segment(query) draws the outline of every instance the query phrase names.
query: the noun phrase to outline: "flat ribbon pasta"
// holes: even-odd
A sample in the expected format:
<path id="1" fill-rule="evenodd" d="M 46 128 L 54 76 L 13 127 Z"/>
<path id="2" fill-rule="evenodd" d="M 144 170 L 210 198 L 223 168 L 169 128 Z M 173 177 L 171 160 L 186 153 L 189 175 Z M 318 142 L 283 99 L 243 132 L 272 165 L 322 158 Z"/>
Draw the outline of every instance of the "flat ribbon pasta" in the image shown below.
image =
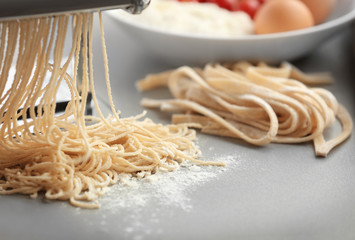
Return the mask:
<path id="1" fill-rule="evenodd" d="M 232 64 L 208 64 L 202 69 L 184 66 L 177 69 L 155 74 L 151 74 L 137 83 L 137 89 L 144 91 L 157 87 L 167 86 L 175 99 L 156 100 L 152 99 L 142 99 L 141 104 L 146 107 L 152 107 L 159 108 L 163 111 L 173 111 L 172 123 L 194 123 L 204 133 L 240 138 L 252 144 L 263 145 L 273 142 L 280 143 L 299 143 L 313 140 L 316 156 L 325 156 L 336 146 L 343 142 L 350 136 L 352 129 L 352 119 L 344 107 L 338 103 L 334 95 L 325 89 L 307 86 L 306 84 L 315 85 L 332 83 L 332 77 L 328 74 L 305 74 L 287 62 L 282 63 L 280 67 L 272 67 L 262 62 L 256 65 L 243 61 Z M 337 117 L 343 127 L 342 132 L 332 140 L 325 141 L 323 135 L 324 130 L 332 125 Z"/>

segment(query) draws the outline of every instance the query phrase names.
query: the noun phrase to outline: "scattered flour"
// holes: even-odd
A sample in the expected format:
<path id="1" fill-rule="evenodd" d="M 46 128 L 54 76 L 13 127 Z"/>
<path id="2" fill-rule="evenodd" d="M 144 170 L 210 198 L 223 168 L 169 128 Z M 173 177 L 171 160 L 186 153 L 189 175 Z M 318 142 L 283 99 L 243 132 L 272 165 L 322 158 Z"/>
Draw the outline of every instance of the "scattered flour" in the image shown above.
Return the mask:
<path id="1" fill-rule="evenodd" d="M 100 206 L 99 212 L 100 220 L 96 218 L 90 219 L 86 219 L 88 225 L 99 225 L 102 232 L 109 232 L 113 222 L 117 222 L 120 232 L 119 239 L 126 239 L 137 240 L 163 238 L 164 232 L 168 230 L 162 228 L 161 223 L 162 219 L 175 217 L 175 213 L 193 211 L 193 194 L 200 187 L 207 183 L 217 179 L 227 172 L 233 173 L 241 161 L 239 154 L 231 153 L 228 155 L 220 155 L 209 157 L 208 160 L 227 163 L 227 167 L 207 166 L 203 166 L 185 163 L 181 165 L 177 170 L 171 172 L 167 171 L 159 171 L 154 174 L 147 172 L 141 172 L 134 177 L 130 174 L 120 174 L 118 183 L 110 188 L 108 192 L 100 198 Z M 98 223 L 90 222 L 92 221 L 99 221 Z"/>
<path id="2" fill-rule="evenodd" d="M 102 197 L 100 201 L 102 209 L 106 209 L 112 211 L 120 211 L 120 208 L 132 208 L 143 207 L 148 204 L 154 202 L 158 202 L 159 205 L 174 206 L 187 211 L 191 210 L 192 206 L 190 202 L 189 193 L 201 185 L 218 177 L 222 172 L 226 171 L 239 162 L 238 156 L 229 155 L 225 156 L 219 156 L 212 161 L 218 161 L 226 163 L 227 167 L 207 166 L 203 166 L 185 163 L 180 166 L 177 170 L 171 172 L 165 171 L 159 171 L 153 175 L 149 172 L 141 172 L 134 177 L 130 174 L 120 174 L 119 183 L 111 187 L 109 191 Z"/>

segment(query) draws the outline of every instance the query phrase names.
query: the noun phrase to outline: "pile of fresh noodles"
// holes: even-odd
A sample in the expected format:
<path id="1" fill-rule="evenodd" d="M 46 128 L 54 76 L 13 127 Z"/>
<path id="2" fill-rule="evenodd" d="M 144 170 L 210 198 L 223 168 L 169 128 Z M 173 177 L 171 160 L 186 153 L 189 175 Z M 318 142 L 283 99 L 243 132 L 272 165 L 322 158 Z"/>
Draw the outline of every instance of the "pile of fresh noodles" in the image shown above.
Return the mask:
<path id="1" fill-rule="evenodd" d="M 209 164 L 198 160 L 200 152 L 194 144 L 195 132 L 184 124 L 163 126 L 148 119 L 140 120 L 143 116 L 120 118 L 113 105 L 108 76 L 107 59 L 100 13 L 101 34 L 108 93 L 112 110 L 112 116 L 104 117 L 101 112 L 96 99 L 93 76 L 92 53 L 93 13 L 78 13 L 77 14 L 8 21 L 4 21 L 0 23 L 0 139 L 0 194 L 22 193 L 35 197 L 42 191 L 47 199 L 69 200 L 72 205 L 89 208 L 98 207 L 98 197 L 102 195 L 109 186 L 117 182 L 119 173 L 136 173 L 140 171 L 156 171 L 162 168 L 169 170 L 176 169 L 182 161 L 191 161 L 201 164 Z M 63 83 L 67 85 L 71 94 L 71 100 L 62 114 L 55 114 L 57 96 L 59 87 Z M 85 116 L 86 104 L 89 91 L 93 96 L 93 100 L 99 116 Z M 67 36 L 72 39 L 68 56 L 64 56 L 64 48 Z M 71 76 L 67 71 L 70 64 L 74 64 L 74 72 Z M 7 91 L 5 86 L 8 79 L 12 79 L 11 87 Z M 78 74 L 79 70 L 83 73 L 80 85 L 80 93 Z M 80 57 L 82 60 L 82 69 L 78 70 Z M 45 78 L 51 78 L 46 83 Z"/>
<path id="2" fill-rule="evenodd" d="M 175 99 L 164 100 L 142 99 L 142 105 L 146 107 L 160 107 L 161 110 L 175 112 L 173 116 L 173 123 L 194 123 L 202 132 L 224 136 L 240 138 L 252 144 L 263 145 L 273 142 L 282 143 L 297 143 L 313 141 L 315 150 L 317 156 L 325 156 L 336 146 L 344 141 L 350 136 L 352 129 L 352 121 L 349 114 L 330 92 L 325 89 L 316 87 L 311 88 L 306 85 L 313 84 L 330 83 L 332 79 L 328 74 L 305 74 L 288 63 L 284 63 L 279 67 L 272 67 L 262 63 L 256 65 L 246 62 L 238 62 L 234 64 L 209 64 L 202 69 L 198 68 L 182 67 L 175 70 L 149 75 L 137 83 L 139 90 L 146 90 L 162 86 L 167 86 Z M 337 117 L 343 128 L 339 135 L 327 142 L 324 138 L 324 131 L 334 123 Z"/>

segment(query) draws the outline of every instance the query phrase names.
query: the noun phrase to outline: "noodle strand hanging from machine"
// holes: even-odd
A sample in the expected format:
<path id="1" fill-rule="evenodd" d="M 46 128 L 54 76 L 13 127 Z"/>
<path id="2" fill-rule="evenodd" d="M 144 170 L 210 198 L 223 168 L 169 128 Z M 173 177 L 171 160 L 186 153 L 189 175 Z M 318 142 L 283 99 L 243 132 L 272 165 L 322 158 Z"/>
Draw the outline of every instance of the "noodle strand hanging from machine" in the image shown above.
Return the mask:
<path id="1" fill-rule="evenodd" d="M 94 208 L 99 206 L 97 199 L 105 192 L 107 187 L 117 182 L 119 173 L 136 173 L 140 171 L 149 171 L 154 172 L 160 169 L 174 170 L 184 161 L 190 161 L 201 164 L 214 164 L 198 160 L 200 153 L 194 142 L 196 132 L 188 128 L 187 124 L 167 125 L 156 124 L 149 119 L 143 119 L 144 115 L 120 119 L 112 101 L 108 76 L 107 60 L 105 45 L 102 40 L 102 48 L 104 52 L 105 77 L 113 116 L 104 117 L 100 110 L 95 91 L 93 75 L 92 37 L 94 13 L 82 12 L 78 13 L 1 21 L 0 46 L 1 81 L 0 90 L 1 101 L 0 116 L 0 194 L 22 193 L 35 197 L 42 191 L 47 199 L 67 200 L 75 206 Z M 63 83 L 69 88 L 71 99 L 63 113 L 56 114 L 56 101 L 59 88 Z M 98 113 L 98 117 L 85 115 L 86 101 L 90 89 L 92 91 L 93 101 Z M 81 87 L 80 92 L 77 88 L 79 57 L 83 57 Z M 66 39 L 69 35 L 68 29 L 73 32 L 69 54 L 65 58 L 64 49 Z M 5 91 L 5 84 L 10 78 L 14 78 L 10 88 Z M 70 74 L 67 70 L 74 61 L 74 73 Z M 101 38 L 104 39 L 101 22 Z M 103 21 L 99 12 L 99 21 Z M 90 119 L 91 125 L 85 124 Z M 45 78 L 49 78 L 47 84 Z"/>

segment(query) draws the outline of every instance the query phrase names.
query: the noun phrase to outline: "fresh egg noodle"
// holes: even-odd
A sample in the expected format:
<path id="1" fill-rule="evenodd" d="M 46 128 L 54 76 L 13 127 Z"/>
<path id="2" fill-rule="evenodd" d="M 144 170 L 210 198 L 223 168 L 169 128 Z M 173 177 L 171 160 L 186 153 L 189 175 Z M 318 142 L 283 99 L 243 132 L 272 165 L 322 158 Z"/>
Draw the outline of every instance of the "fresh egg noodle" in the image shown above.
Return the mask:
<path id="1" fill-rule="evenodd" d="M 213 164 L 198 159 L 200 152 L 195 144 L 195 131 L 188 128 L 187 124 L 160 125 L 147 118 L 143 119 L 144 114 L 127 118 L 120 118 L 113 104 L 108 74 L 108 65 L 101 16 L 99 12 L 106 81 L 112 112 L 112 116 L 104 117 L 100 110 L 94 89 L 92 54 L 93 13 L 78 13 L 74 14 L 7 21 L 0 22 L 0 67 L 1 71 L 0 92 L 0 194 L 22 193 L 35 197 L 42 192 L 47 199 L 68 200 L 72 205 L 88 208 L 99 207 L 98 198 L 105 193 L 107 187 L 117 182 L 119 173 L 136 173 L 140 171 L 154 172 L 159 169 L 170 170 L 176 169 L 184 160 L 200 164 Z M 63 83 L 67 85 L 71 94 L 71 99 L 64 112 L 59 115 L 55 113 L 57 95 L 59 86 Z M 95 107 L 98 113 L 97 117 L 85 115 L 87 100 L 89 90 L 92 94 Z M 66 36 L 72 38 L 68 57 L 63 55 Z M 79 57 L 82 57 L 82 76 L 80 92 L 78 88 Z M 10 89 L 5 90 L 5 85 L 9 78 L 14 78 Z M 68 73 L 69 64 L 74 64 L 74 72 L 72 76 Z M 50 75 L 50 81 L 44 85 L 44 79 Z M 11 76 L 10 70 L 13 66 L 16 72 Z"/>
<path id="2" fill-rule="evenodd" d="M 347 111 L 337 100 L 331 92 L 316 86 L 310 87 L 306 85 L 314 85 L 332 83 L 332 77 L 327 74 L 306 74 L 285 61 L 280 67 L 273 67 L 261 62 L 257 64 L 252 64 L 248 62 L 241 61 L 233 64 L 208 64 L 203 69 L 184 66 L 177 69 L 156 74 L 151 74 L 137 83 L 137 88 L 143 91 L 167 85 L 174 98 L 159 100 L 143 98 L 141 104 L 146 107 L 159 108 L 163 111 L 173 111 L 172 123 L 193 123 L 204 133 L 240 138 L 254 145 L 265 145 L 271 142 L 282 143 L 297 143 L 313 141 L 316 155 L 324 157 L 336 146 L 343 142 L 350 136 L 353 125 L 351 117 Z M 342 127 L 340 134 L 330 140 L 326 141 L 323 132 L 334 123 L 338 119 Z"/>

